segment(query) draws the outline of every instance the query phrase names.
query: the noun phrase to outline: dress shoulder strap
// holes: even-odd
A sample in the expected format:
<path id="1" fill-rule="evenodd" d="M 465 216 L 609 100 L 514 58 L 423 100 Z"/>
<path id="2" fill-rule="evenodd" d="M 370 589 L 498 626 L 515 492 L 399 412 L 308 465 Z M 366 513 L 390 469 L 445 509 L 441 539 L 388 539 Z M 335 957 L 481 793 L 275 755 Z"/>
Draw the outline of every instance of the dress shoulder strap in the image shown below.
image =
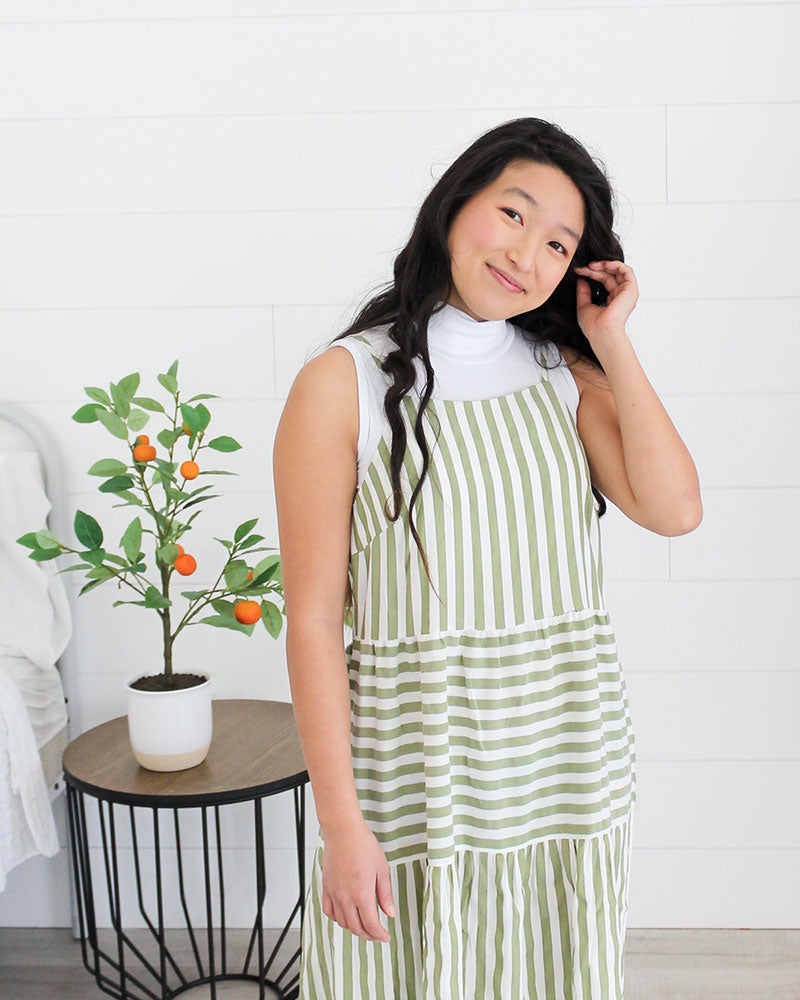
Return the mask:
<path id="1" fill-rule="evenodd" d="M 557 347 L 554 343 L 548 341 L 546 342 L 540 342 L 534 345 L 534 358 L 541 371 L 542 377 L 545 381 L 551 381 L 550 376 L 551 368 L 547 366 L 552 363 L 560 353 Z"/>
<path id="2" fill-rule="evenodd" d="M 382 359 L 372 343 L 367 337 L 359 333 L 357 334 L 352 334 L 350 339 L 356 340 L 363 344 L 367 352 L 382 372 Z"/>

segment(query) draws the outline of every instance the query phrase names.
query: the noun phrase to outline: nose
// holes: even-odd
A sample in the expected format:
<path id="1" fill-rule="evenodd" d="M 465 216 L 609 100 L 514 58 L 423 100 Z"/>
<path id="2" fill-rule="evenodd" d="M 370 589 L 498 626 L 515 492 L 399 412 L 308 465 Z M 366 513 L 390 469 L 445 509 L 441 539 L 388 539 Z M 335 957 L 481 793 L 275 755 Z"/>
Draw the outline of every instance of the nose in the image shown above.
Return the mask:
<path id="1" fill-rule="evenodd" d="M 536 249 L 532 241 L 522 242 L 508 250 L 507 255 L 509 263 L 507 270 L 520 281 L 527 290 L 534 279 L 534 270 L 536 254 Z"/>

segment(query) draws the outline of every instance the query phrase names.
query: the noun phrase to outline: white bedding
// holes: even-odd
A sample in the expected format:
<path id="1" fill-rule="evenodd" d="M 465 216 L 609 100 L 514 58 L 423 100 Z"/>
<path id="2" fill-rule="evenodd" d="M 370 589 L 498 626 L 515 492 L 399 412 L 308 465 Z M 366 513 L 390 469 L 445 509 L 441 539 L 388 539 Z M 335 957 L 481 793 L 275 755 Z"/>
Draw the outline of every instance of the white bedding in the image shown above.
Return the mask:
<path id="1" fill-rule="evenodd" d="M 13 867 L 37 853 L 50 857 L 60 849 L 51 804 L 52 781 L 55 771 L 53 749 L 66 744 L 67 712 L 57 662 L 72 635 L 72 622 L 64 584 L 55 561 L 36 562 L 28 558 L 29 550 L 15 542 L 21 535 L 44 527 L 51 506 L 44 487 L 37 451 L 5 451 L 0 453 L 0 892 L 5 888 L 6 875 Z M 46 760 L 49 774 L 45 776 L 40 751 L 47 746 Z M 56 758 L 60 775 L 60 752 Z"/>

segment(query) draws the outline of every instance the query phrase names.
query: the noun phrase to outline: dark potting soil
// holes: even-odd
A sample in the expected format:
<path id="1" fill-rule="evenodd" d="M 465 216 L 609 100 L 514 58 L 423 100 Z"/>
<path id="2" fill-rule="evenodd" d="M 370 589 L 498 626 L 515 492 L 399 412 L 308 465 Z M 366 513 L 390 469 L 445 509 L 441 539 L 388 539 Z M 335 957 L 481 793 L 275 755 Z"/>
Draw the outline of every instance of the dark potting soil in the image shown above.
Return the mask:
<path id="1" fill-rule="evenodd" d="M 163 673 L 149 675 L 139 678 L 130 685 L 133 689 L 148 691 L 174 691 L 193 687 L 205 682 L 207 678 L 200 675 L 189 673 L 174 673 L 169 676 Z"/>

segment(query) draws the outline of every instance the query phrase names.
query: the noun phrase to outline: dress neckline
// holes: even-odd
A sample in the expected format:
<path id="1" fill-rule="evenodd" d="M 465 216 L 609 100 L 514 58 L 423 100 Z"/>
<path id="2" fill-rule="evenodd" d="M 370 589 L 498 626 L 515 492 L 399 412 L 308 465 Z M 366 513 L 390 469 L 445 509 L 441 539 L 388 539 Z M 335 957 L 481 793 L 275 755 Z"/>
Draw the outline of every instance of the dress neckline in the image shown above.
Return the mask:
<path id="1" fill-rule="evenodd" d="M 436 408 L 449 404 L 461 405 L 472 404 L 491 403 L 513 398 L 528 393 L 535 392 L 546 383 L 550 384 L 548 378 L 544 376 L 540 381 L 523 387 L 515 391 L 494 396 L 468 399 L 461 399 L 437 398 L 432 395 L 428 401 L 427 408 Z M 419 393 L 413 392 L 416 402 L 419 403 Z M 409 393 L 403 398 L 409 398 Z"/>

